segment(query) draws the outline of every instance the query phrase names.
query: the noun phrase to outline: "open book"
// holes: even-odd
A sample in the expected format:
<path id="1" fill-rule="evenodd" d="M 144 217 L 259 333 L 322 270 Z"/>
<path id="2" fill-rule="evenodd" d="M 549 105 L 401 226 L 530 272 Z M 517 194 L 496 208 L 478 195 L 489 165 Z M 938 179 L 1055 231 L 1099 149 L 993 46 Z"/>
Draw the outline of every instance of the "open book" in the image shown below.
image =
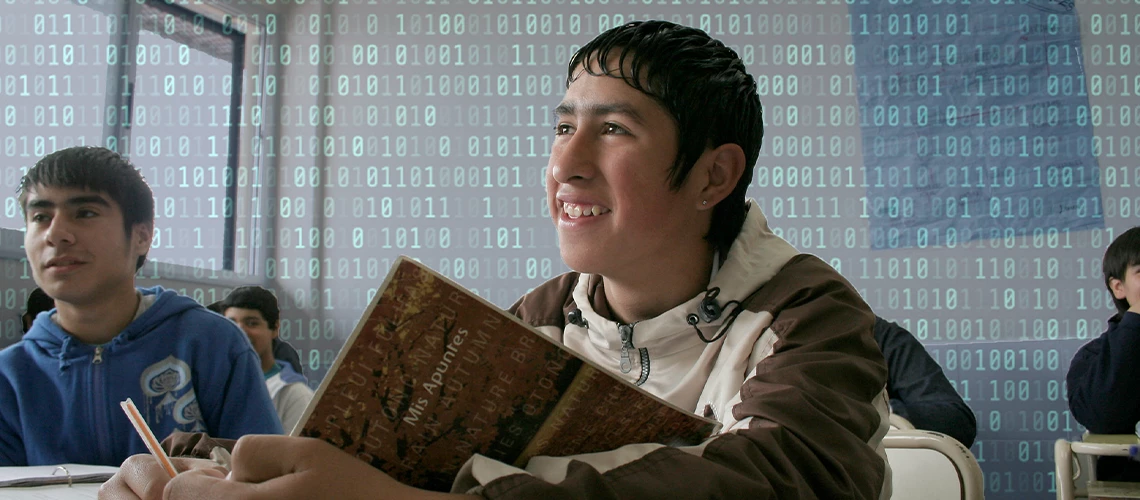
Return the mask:
<path id="1" fill-rule="evenodd" d="M 448 491 L 460 467 L 475 453 L 521 467 L 535 455 L 562 456 L 611 450 L 627 444 L 652 442 L 673 445 L 696 444 L 716 431 L 719 424 L 669 404 L 587 362 L 504 311 L 414 260 L 399 258 L 323 380 L 293 435 L 321 438 L 381 470 L 405 484 L 438 491 Z"/>

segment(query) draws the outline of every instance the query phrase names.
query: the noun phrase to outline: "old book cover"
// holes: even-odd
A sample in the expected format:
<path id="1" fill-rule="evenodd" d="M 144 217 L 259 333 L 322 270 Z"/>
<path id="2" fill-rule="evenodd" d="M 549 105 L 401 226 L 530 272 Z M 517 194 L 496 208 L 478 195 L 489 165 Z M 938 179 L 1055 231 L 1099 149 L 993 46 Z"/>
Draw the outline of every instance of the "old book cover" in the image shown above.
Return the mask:
<path id="1" fill-rule="evenodd" d="M 439 491 L 448 491 L 460 467 L 475 453 L 522 467 L 534 455 L 561 456 L 610 450 L 630 443 L 696 444 L 716 430 L 717 423 L 669 404 L 583 360 L 513 316 L 412 259 L 400 257 L 332 365 L 293 435 L 321 438 L 409 485 Z"/>

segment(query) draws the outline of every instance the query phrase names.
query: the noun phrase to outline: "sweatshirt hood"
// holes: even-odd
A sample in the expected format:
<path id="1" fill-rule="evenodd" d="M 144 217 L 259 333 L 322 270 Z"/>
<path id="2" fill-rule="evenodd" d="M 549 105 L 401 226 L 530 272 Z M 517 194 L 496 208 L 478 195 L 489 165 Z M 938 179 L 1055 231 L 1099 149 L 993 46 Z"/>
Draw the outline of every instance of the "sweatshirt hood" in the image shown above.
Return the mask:
<path id="1" fill-rule="evenodd" d="M 22 339 L 28 346 L 29 351 L 37 356 L 58 359 L 61 372 L 70 365 L 93 356 L 96 346 L 84 343 L 65 331 L 51 319 L 56 312 L 56 308 L 37 315 L 30 330 Z M 150 288 L 136 288 L 144 296 L 155 296 L 155 301 L 142 315 L 136 318 L 108 343 L 102 345 L 104 352 L 111 352 L 124 345 L 148 335 L 162 325 L 169 318 L 190 309 L 201 307 L 197 302 L 174 291 L 155 286 Z"/>
<path id="2" fill-rule="evenodd" d="M 291 365 L 283 360 L 277 359 L 274 364 L 280 369 L 278 373 L 285 385 L 299 382 L 308 384 L 307 378 L 303 375 L 295 371 Z"/>

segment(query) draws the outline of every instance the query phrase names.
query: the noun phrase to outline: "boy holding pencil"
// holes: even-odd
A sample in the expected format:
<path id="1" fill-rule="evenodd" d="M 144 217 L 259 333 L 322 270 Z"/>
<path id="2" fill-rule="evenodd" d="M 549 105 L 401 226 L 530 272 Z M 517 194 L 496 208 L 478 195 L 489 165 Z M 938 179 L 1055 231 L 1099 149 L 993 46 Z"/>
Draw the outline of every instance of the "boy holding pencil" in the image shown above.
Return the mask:
<path id="1" fill-rule="evenodd" d="M 139 414 L 161 439 L 174 431 L 199 431 L 234 439 L 246 434 L 280 434 L 281 428 L 261 377 L 258 360 L 245 336 L 232 323 L 212 313 L 193 300 L 161 287 L 136 288 L 134 279 L 149 250 L 154 229 L 154 195 L 139 172 L 116 152 L 96 147 L 72 147 L 45 156 L 23 177 L 18 198 L 25 215 L 27 261 L 37 285 L 56 301 L 54 314 L 39 315 L 21 341 L 0 352 L 0 466 L 52 465 L 65 462 L 118 466 L 128 456 L 148 451 L 118 404 L 131 397 L 138 405 Z"/>

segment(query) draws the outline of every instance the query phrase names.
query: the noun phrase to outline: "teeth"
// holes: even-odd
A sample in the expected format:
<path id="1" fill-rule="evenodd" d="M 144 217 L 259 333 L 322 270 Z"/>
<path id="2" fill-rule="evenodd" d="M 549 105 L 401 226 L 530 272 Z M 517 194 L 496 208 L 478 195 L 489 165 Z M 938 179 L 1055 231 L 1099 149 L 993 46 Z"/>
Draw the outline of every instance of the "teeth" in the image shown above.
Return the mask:
<path id="1" fill-rule="evenodd" d="M 610 212 L 609 210 L 603 207 L 596 205 L 589 205 L 587 206 L 576 204 L 567 203 L 563 205 L 564 212 L 571 218 L 579 218 L 585 216 L 595 216 Z"/>

